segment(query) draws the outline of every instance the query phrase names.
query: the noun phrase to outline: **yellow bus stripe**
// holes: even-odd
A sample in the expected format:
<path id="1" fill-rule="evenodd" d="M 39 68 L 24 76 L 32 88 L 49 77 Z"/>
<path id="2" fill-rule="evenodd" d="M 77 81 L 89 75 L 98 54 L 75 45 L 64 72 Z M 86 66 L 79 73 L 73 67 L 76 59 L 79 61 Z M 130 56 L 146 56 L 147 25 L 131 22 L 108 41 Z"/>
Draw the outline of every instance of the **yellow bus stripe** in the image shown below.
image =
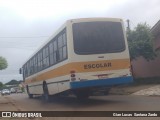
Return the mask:
<path id="1" fill-rule="evenodd" d="M 67 75 L 71 73 L 69 72 L 73 70 L 77 73 L 90 72 L 102 71 L 117 70 L 122 69 L 126 69 L 130 67 L 130 60 L 128 59 L 117 59 L 115 60 L 109 60 L 97 61 L 81 62 L 76 62 L 67 64 L 52 70 L 48 71 L 37 76 L 30 79 L 26 79 L 25 82 L 28 83 L 34 82 L 41 81 L 57 77 Z"/>

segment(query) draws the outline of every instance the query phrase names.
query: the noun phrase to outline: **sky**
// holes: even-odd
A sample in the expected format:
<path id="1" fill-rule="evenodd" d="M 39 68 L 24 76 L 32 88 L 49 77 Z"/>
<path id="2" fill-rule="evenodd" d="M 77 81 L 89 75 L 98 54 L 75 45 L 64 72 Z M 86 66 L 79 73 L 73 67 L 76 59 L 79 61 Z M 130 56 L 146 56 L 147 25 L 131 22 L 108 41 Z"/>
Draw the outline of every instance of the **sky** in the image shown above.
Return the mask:
<path id="1" fill-rule="evenodd" d="M 0 82 L 5 83 L 13 79 L 22 80 L 22 75 L 19 74 L 19 69 L 28 58 L 42 45 L 65 21 L 69 19 L 82 18 L 97 17 L 122 18 L 126 25 L 126 20 L 129 19 L 130 21 L 131 28 L 134 28 L 138 23 L 142 23 L 146 22 L 148 24 L 152 27 L 160 18 L 160 0 L 0 0 L 0 56 L 6 58 L 8 62 L 8 68 L 0 71 Z"/>

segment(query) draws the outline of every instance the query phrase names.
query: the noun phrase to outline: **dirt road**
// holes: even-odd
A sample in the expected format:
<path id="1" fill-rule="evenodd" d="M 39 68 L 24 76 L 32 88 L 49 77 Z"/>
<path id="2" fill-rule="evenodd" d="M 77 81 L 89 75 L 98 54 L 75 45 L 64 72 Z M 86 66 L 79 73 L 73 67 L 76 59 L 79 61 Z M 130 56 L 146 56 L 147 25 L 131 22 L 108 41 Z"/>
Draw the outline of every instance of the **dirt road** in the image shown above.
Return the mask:
<path id="1" fill-rule="evenodd" d="M 64 97 L 52 98 L 52 101 L 49 103 L 44 103 L 41 99 L 41 97 L 36 97 L 33 99 L 29 99 L 27 95 L 23 93 L 24 94 L 14 94 L 7 96 L 0 96 L 0 111 L 52 111 L 160 111 L 160 105 L 159 96 L 154 97 L 148 96 L 140 96 L 143 95 L 149 95 L 146 93 L 154 93 L 154 95 L 158 93 L 159 93 L 159 88 L 158 90 L 157 85 L 142 85 L 140 86 L 124 86 L 113 88 L 110 93 L 112 95 L 100 97 L 90 97 L 87 101 L 83 102 L 79 101 L 74 97 Z M 96 120 L 106 120 L 106 118 L 104 117 L 99 117 L 101 118 L 95 117 L 53 117 L 51 118 L 34 118 L 34 120 L 55 120 L 59 119 L 68 120 L 91 120 L 89 119 Z M 144 118 L 142 117 L 116 117 L 107 117 L 107 119 L 112 120 L 143 120 Z M 147 118 L 145 117 L 145 119 L 152 120 L 158 119 L 160 118 L 151 117 Z M 6 119 L 5 117 L 5 120 L 17 120 L 17 118 L 10 118 Z M 27 120 L 32 119 L 30 118 L 18 118 L 18 120 L 22 120 L 26 119 Z M 141 94 L 132 94 L 133 93 L 137 93 L 138 90 Z"/>
<path id="2" fill-rule="evenodd" d="M 4 96 L 0 96 L 0 111 L 160 111 L 160 102 L 159 97 L 148 97 L 144 96 L 126 95 L 113 95 L 97 97 L 90 97 L 87 101 L 83 102 L 78 101 L 75 97 L 65 97 L 53 98 L 53 100 L 49 103 L 44 103 L 41 99 L 40 97 L 36 97 L 33 99 L 29 99 L 27 95 L 25 94 L 11 94 L 13 95 Z M 109 119 L 114 119 L 118 120 L 123 118 L 114 118 L 113 117 Z M 74 119 L 74 117 L 71 117 L 66 119 Z M 125 120 L 129 120 L 126 118 L 122 119 Z M 152 117 L 147 119 L 152 120 Z M 137 117 L 136 120 L 141 119 Z M 84 118 L 88 120 L 90 119 L 88 118 Z M 96 119 L 100 120 L 99 119 L 99 118 L 93 118 Z M 135 118 L 128 118 L 131 119 L 135 119 Z M 159 119 L 155 118 L 153 118 L 157 120 Z M 52 118 L 48 118 L 46 119 L 50 119 Z M 57 118 L 55 119 L 59 119 L 61 118 Z M 104 119 L 105 118 L 101 118 L 100 119 Z M 77 118 L 80 119 L 82 118 Z"/>
<path id="3" fill-rule="evenodd" d="M 49 103 L 44 103 L 41 99 L 40 97 L 36 97 L 30 100 L 26 94 L 11 94 L 13 95 L 6 96 L 2 96 L 4 100 L 5 101 L 0 103 L 1 104 L 3 104 L 3 110 L 1 106 L 0 111 L 5 110 L 12 111 L 10 110 L 31 111 L 70 111 L 68 110 L 75 111 L 85 111 L 89 110 L 96 111 L 121 111 L 127 111 L 125 110 L 132 111 L 136 111 L 140 110 L 141 111 L 145 110 L 152 111 L 160 111 L 160 102 L 159 97 L 147 97 L 143 96 L 125 95 L 113 95 L 97 97 L 90 97 L 87 101 L 83 102 L 78 101 L 75 97 L 64 97 L 52 98 L 52 101 Z M 12 106 L 9 108 L 5 106 L 7 106 Z"/>

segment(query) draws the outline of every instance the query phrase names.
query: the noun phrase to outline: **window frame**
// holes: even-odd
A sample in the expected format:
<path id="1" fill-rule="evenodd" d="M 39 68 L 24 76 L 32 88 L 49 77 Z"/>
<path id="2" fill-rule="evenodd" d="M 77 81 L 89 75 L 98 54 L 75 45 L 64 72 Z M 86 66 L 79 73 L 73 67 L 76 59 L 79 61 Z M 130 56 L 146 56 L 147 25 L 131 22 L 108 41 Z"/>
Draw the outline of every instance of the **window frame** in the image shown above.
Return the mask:
<path id="1" fill-rule="evenodd" d="M 33 56 L 24 64 L 23 68 L 25 72 L 24 78 L 28 77 L 43 70 L 48 68 L 61 62 L 67 59 L 68 59 L 67 41 L 67 31 L 65 27 L 61 32 L 60 32 L 53 38 Z M 58 38 L 60 36 L 61 36 L 63 45 L 59 48 L 62 48 L 62 59 L 59 59 L 59 55 Z M 54 56 L 56 57 L 56 61 L 52 64 L 51 65 L 50 58 L 51 54 L 53 55 L 53 59 L 54 61 Z M 66 56 L 67 57 L 63 58 L 63 49 L 64 45 L 66 47 L 66 51 L 65 52 Z M 48 66 L 44 66 L 44 64 L 45 58 L 48 62 Z M 54 51 L 50 52 L 50 44 L 52 44 L 53 46 L 53 50 Z M 56 46 L 56 49 L 54 48 L 54 42 Z M 31 67 L 33 67 L 33 71 L 32 69 Z M 65 40 L 65 45 L 64 43 Z M 35 68 L 36 66 L 36 70 Z"/>
<path id="2" fill-rule="evenodd" d="M 125 37 L 123 27 L 121 22 L 105 21 L 95 21 L 93 22 L 88 22 L 74 23 L 72 24 L 73 36 L 73 44 L 74 52 L 78 55 L 85 55 L 100 54 L 118 53 L 125 51 L 126 49 Z M 117 50 L 118 49 L 114 50 L 116 49 L 107 50 L 103 50 L 99 51 L 97 50 L 93 52 L 92 48 L 89 50 L 90 49 L 85 49 L 89 51 L 83 51 L 84 49 L 82 51 L 82 46 L 81 48 L 79 47 L 76 48 L 76 46 L 80 46 L 81 45 L 77 43 L 77 41 L 81 41 L 83 39 L 81 38 L 81 40 L 77 40 L 76 42 L 76 38 L 80 39 L 80 37 L 75 36 L 78 35 L 75 33 L 78 33 L 79 36 L 79 32 L 75 31 L 77 30 L 75 29 L 83 31 L 84 28 L 82 27 L 77 27 L 79 26 L 78 25 L 80 26 L 81 23 L 82 25 L 83 26 L 87 27 L 86 26 L 88 24 L 90 24 L 90 28 L 94 28 L 95 26 L 91 26 L 91 24 L 95 24 L 96 26 L 96 23 L 101 24 L 106 23 L 108 22 L 109 24 L 108 25 L 106 24 L 108 27 L 108 28 L 113 27 L 112 24 L 115 26 L 117 23 L 117 25 L 120 29 L 121 34 L 120 34 L 122 37 L 122 41 L 120 41 L 122 45 L 122 48 Z M 85 43 L 87 44 L 92 42 L 88 41 Z M 112 31 L 110 31 L 106 32 L 110 35 L 109 33 Z M 82 35 L 86 32 L 81 32 L 83 33 Z M 103 47 L 105 48 L 106 47 L 107 49 L 107 46 Z M 115 30 L 117 29 L 113 29 L 111 30 Z M 102 28 L 104 29 L 103 31 L 106 29 Z M 104 40 L 101 41 L 104 42 Z M 88 45 L 92 46 L 90 44 Z M 99 32 L 102 33 L 104 32 Z M 92 41 L 95 42 L 97 41 Z M 87 24 L 85 25 L 83 24 L 85 24 Z M 80 28 L 78 29 L 76 28 Z M 86 48 L 88 48 L 87 46 Z M 92 53 L 91 51 L 92 49 Z M 88 30 L 89 32 L 89 29 Z"/>

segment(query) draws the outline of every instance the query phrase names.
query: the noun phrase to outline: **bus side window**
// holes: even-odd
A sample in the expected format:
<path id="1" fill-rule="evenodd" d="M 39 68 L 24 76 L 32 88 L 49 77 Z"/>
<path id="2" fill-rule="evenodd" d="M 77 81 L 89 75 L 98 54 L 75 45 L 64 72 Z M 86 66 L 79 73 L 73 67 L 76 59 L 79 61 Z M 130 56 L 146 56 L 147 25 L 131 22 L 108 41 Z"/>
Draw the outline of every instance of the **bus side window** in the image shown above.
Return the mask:
<path id="1" fill-rule="evenodd" d="M 57 49 L 56 54 L 56 60 L 57 62 L 60 61 L 59 51 Z"/>
<path id="2" fill-rule="evenodd" d="M 53 51 L 54 53 L 53 48 L 53 43 L 52 41 L 49 45 L 49 57 L 50 65 L 53 65 L 54 64 Z"/>
<path id="3" fill-rule="evenodd" d="M 63 59 L 67 58 L 67 46 L 66 33 L 64 31 L 63 36 L 63 49 L 62 47 L 63 51 L 62 49 L 63 56 Z"/>
<path id="4" fill-rule="evenodd" d="M 53 47 L 54 51 L 53 54 L 54 64 L 56 64 L 59 59 L 58 55 L 57 51 L 58 53 L 57 48 L 57 41 L 56 39 L 53 43 Z"/>
<path id="5" fill-rule="evenodd" d="M 62 34 L 60 34 L 58 38 L 58 49 L 59 57 L 59 61 L 63 60 L 63 53 L 62 49 L 63 45 L 63 41 L 62 37 L 63 39 Z"/>

